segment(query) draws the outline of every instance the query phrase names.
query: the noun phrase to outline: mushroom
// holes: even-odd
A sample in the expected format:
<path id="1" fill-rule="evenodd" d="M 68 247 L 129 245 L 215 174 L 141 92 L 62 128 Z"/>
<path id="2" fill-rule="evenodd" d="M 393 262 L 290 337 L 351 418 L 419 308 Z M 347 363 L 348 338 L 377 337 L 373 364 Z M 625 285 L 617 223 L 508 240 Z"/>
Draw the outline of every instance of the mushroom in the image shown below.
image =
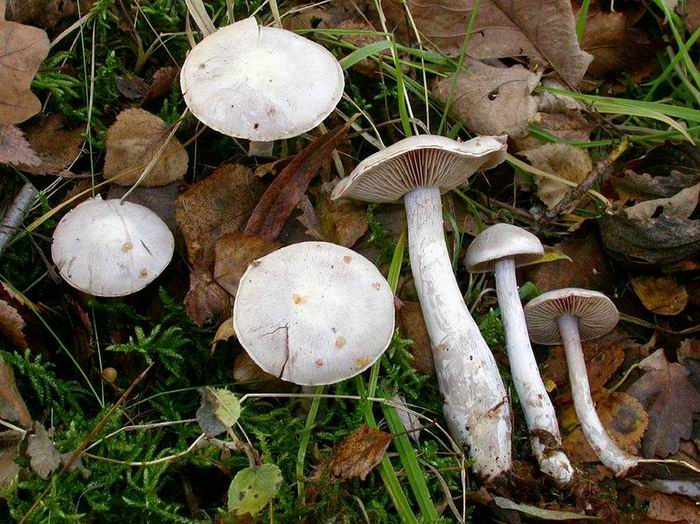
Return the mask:
<path id="1" fill-rule="evenodd" d="M 156 214 L 146 207 L 117 199 L 104 200 L 98 196 L 80 204 L 66 214 L 59 222 L 54 232 L 51 251 L 52 258 L 64 280 L 77 289 L 94 296 L 109 297 L 124 296 L 141 290 L 158 277 L 171 261 L 174 250 L 174 238 L 167 226 Z"/>
<path id="2" fill-rule="evenodd" d="M 466 142 L 459 142 L 442 136 L 422 135 L 407 138 L 367 158 L 333 189 L 332 198 L 348 197 L 371 202 L 394 202 L 403 198 L 407 214 L 410 260 L 416 287 L 431 342 L 437 377 L 444 400 L 443 409 L 450 433 L 462 446 L 468 446 L 475 470 L 483 477 L 492 479 L 511 468 L 510 426 L 510 409 L 506 391 L 493 356 L 466 306 L 453 272 L 443 230 L 441 194 L 463 184 L 477 170 L 490 168 L 503 161 L 506 150 L 505 137 L 478 137 Z"/>
<path id="3" fill-rule="evenodd" d="M 387 281 L 373 264 L 352 250 L 325 242 L 305 242 L 282 248 L 251 263 L 241 279 L 233 308 L 234 329 L 241 344 L 261 369 L 286 381 L 308 386 L 330 384 L 355 376 L 371 366 L 389 346 L 394 331 L 394 309 L 393 294 Z"/>
<path id="4" fill-rule="evenodd" d="M 543 256 L 543 246 L 536 236 L 519 227 L 503 223 L 491 226 L 477 236 L 466 252 L 465 265 L 470 272 L 494 272 L 499 307 L 504 328 L 509 362 L 514 385 L 530 432 L 532 448 L 543 472 L 554 479 L 560 485 L 569 484 L 573 475 L 573 470 L 567 456 L 561 450 L 561 438 L 555 411 L 542 381 L 529 339 L 525 318 L 518 291 L 515 268 Z"/>
<path id="5" fill-rule="evenodd" d="M 258 26 L 255 18 L 251 17 L 222 28 L 203 39 L 189 54 L 181 70 L 180 82 L 185 101 L 191 112 L 207 126 L 228 136 L 252 140 L 251 149 L 259 151 L 264 148 L 261 143 L 297 136 L 317 126 L 331 113 L 341 98 L 344 88 L 344 77 L 340 64 L 330 52 L 320 45 L 290 31 L 278 28 Z"/>
<path id="6" fill-rule="evenodd" d="M 574 406 L 584 434 L 603 464 L 618 474 L 622 474 L 637 462 L 634 458 L 620 449 L 607 434 L 596 412 L 590 391 L 581 341 L 598 338 L 610 332 L 617 324 L 619 317 L 617 309 L 610 299 L 601 293 L 589 290 L 574 288 L 567 288 L 544 293 L 531 301 L 524 308 L 528 331 L 533 342 L 548 345 L 564 344 Z"/>

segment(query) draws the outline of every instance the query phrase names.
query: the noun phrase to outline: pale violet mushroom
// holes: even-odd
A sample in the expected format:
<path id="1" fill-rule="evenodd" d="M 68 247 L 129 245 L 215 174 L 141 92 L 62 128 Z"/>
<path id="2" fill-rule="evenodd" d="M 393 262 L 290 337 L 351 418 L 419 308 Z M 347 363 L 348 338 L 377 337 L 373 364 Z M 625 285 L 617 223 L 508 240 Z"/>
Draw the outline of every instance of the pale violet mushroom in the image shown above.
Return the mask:
<path id="1" fill-rule="evenodd" d="M 444 400 L 443 408 L 450 433 L 462 445 L 468 447 L 476 471 L 484 478 L 492 479 L 511 469 L 511 438 L 510 405 L 496 362 L 467 308 L 453 272 L 444 236 L 441 194 L 463 184 L 475 171 L 488 169 L 502 162 L 506 151 L 506 137 L 478 137 L 466 142 L 460 142 L 442 136 L 422 135 L 407 138 L 363 160 L 352 173 L 335 187 L 331 198 L 352 198 L 372 202 L 395 202 L 403 199 L 407 214 L 410 260 L 416 287 L 431 342 L 437 377 Z"/>
<path id="2" fill-rule="evenodd" d="M 504 329 L 509 362 L 513 381 L 530 432 L 533 451 L 543 472 L 560 485 L 567 485 L 573 477 L 573 469 L 567 457 L 561 450 L 561 438 L 555 411 L 541 378 L 529 339 L 525 318 L 519 295 L 515 268 L 541 257 L 543 253 L 543 246 L 536 236 L 514 225 L 502 223 L 493 225 L 476 236 L 466 253 L 465 264 L 470 272 L 494 272 L 499 306 Z"/>
<path id="3" fill-rule="evenodd" d="M 341 66 L 332 54 L 322 46 L 290 31 L 274 27 L 259 26 L 255 18 L 251 17 L 221 28 L 205 38 L 189 53 L 181 70 L 180 85 L 186 103 L 192 113 L 204 124 L 225 135 L 252 141 L 253 154 L 265 149 L 260 143 L 295 137 L 319 125 L 334 109 L 342 96 L 344 88 L 344 78 Z"/>
<path id="4" fill-rule="evenodd" d="M 618 310 L 609 298 L 596 291 L 574 288 L 567 288 L 544 293 L 526 304 L 524 311 L 530 336 L 533 342 L 545 345 L 564 345 L 574 406 L 582 431 L 601 462 L 618 476 L 623 476 L 631 469 L 644 463 L 663 465 L 663 461 L 649 460 L 626 453 L 618 447 L 605 430 L 597 414 L 590 390 L 581 342 L 603 336 L 614 329 L 619 319 Z M 658 491 L 685 495 L 696 498 L 700 495 L 700 481 L 684 479 L 655 479 L 648 484 Z M 676 464 L 681 461 L 668 461 Z"/>
<path id="5" fill-rule="evenodd" d="M 386 280 L 372 263 L 352 250 L 326 242 L 305 242 L 282 248 L 251 263 L 240 281 L 233 312 L 234 329 L 240 343 L 254 361 L 266 372 L 293 383 L 306 386 L 332 384 L 357 375 L 372 365 L 389 346 L 394 330 L 394 305 L 393 294 Z"/>
<path id="6" fill-rule="evenodd" d="M 167 226 L 156 214 L 146 207 L 117 199 L 104 200 L 98 196 L 80 204 L 66 214 L 59 222 L 54 232 L 51 250 L 52 258 L 64 280 L 77 289 L 93 296 L 110 297 L 124 296 L 141 290 L 158 277 L 171 261 L 174 251 L 174 238 Z"/>

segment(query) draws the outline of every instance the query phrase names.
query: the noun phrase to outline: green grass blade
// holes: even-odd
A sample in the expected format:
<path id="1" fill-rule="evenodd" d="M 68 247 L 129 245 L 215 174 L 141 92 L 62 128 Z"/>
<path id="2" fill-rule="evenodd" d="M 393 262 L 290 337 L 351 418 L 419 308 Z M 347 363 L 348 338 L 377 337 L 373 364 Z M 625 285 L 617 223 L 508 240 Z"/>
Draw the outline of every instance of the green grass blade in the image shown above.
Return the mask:
<path id="1" fill-rule="evenodd" d="M 324 392 L 324 386 L 318 386 L 314 388 L 314 394 L 320 395 L 312 399 L 305 425 L 300 437 L 300 442 L 296 462 L 297 491 L 299 499 L 303 502 L 304 498 L 304 470 L 305 458 L 312 429 L 313 429 L 320 405 L 321 396 Z"/>
<path id="2" fill-rule="evenodd" d="M 587 18 L 590 4 L 590 0 L 583 0 L 576 22 L 576 33 L 578 42 L 582 43 L 584 37 Z"/>
<path id="3" fill-rule="evenodd" d="M 374 42 L 357 49 L 339 61 L 343 70 L 347 70 L 361 61 L 378 54 L 392 47 L 392 43 L 383 39 L 382 41 Z"/>

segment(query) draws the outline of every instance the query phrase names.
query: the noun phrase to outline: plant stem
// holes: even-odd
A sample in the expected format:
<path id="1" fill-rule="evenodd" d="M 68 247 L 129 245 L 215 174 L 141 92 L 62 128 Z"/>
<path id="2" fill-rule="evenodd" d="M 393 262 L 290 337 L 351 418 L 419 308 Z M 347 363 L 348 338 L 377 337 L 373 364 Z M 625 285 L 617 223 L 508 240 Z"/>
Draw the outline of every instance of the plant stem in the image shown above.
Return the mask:
<path id="1" fill-rule="evenodd" d="M 469 453 L 474 462 L 475 471 L 489 480 L 511 469 L 511 430 L 509 401 L 494 358 L 466 306 L 453 272 L 444 236 L 440 192 L 439 188 L 418 188 L 406 194 L 404 198 L 408 223 L 409 251 L 414 279 L 432 347 L 439 386 L 444 400 L 443 409 L 450 433 L 460 445 L 469 447 Z"/>
<path id="2" fill-rule="evenodd" d="M 1 258 L 9 241 L 15 234 L 20 227 L 25 217 L 29 211 L 37 196 L 37 190 L 29 183 L 25 183 L 11 204 L 0 224 L 0 258 Z"/>
<path id="3" fill-rule="evenodd" d="M 322 396 L 317 396 L 312 399 L 308 415 L 306 421 L 304 429 L 301 434 L 299 447 L 297 455 L 296 464 L 297 489 L 299 501 L 304 501 L 304 467 L 306 454 L 311 432 L 314 427 Z M 318 386 L 314 388 L 314 394 L 322 395 L 324 392 L 324 386 Z"/>
<path id="4" fill-rule="evenodd" d="M 495 261 L 494 268 L 498 301 L 505 334 L 508 357 L 514 385 L 522 407 L 530 434 L 532 448 L 543 472 L 554 479 L 560 485 L 569 484 L 573 475 L 573 470 L 566 455 L 561 451 L 561 437 L 554 409 L 541 378 L 537 364 L 530 343 L 523 310 L 518 291 L 514 258 L 505 258 Z"/>

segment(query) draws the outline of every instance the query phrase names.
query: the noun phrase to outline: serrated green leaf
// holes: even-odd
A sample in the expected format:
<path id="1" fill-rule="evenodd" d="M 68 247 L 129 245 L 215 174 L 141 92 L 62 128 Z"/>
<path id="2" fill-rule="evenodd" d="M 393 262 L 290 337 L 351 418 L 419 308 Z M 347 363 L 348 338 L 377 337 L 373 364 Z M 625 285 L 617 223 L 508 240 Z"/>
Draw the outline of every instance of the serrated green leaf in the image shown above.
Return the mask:
<path id="1" fill-rule="evenodd" d="M 275 464 L 265 464 L 258 467 L 249 467 L 238 472 L 230 485 L 228 493 L 228 509 L 230 513 L 237 515 L 249 514 L 254 515 L 258 514 L 264 506 L 276 496 L 283 480 L 280 469 Z"/>

